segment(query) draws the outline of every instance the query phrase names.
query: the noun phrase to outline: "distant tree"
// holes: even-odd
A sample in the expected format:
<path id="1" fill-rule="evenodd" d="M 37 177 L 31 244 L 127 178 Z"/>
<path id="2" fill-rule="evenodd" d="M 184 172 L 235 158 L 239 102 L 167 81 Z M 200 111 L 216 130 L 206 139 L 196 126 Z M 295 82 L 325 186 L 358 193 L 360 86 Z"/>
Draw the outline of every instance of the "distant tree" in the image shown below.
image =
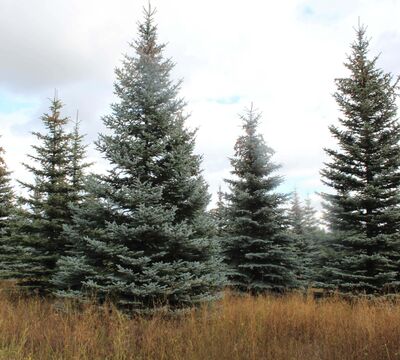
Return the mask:
<path id="1" fill-rule="evenodd" d="M 85 194 L 85 188 L 86 170 L 93 164 L 86 162 L 87 153 L 86 152 L 88 146 L 84 143 L 85 135 L 80 133 L 80 126 L 81 122 L 77 114 L 72 134 L 71 133 L 70 150 L 68 158 L 68 176 L 71 188 L 69 197 L 72 205 L 78 205 L 83 201 Z"/>
<path id="2" fill-rule="evenodd" d="M 226 213 L 225 215 L 226 208 L 225 210 L 224 194 L 221 189 L 221 187 L 220 186 L 217 194 L 218 198 L 215 208 L 213 208 L 210 212 L 213 219 L 215 220 L 217 228 L 218 235 L 221 237 L 224 234 L 226 226 Z"/>
<path id="3" fill-rule="evenodd" d="M 4 150 L 0 145 L 0 237 L 7 231 L 9 218 L 13 211 L 14 207 L 13 200 L 14 200 L 14 196 L 11 183 L 10 172 L 7 168 L 5 161 L 3 157 Z"/>
<path id="4" fill-rule="evenodd" d="M 365 37 L 365 27 L 358 27 L 357 32 L 357 40 L 351 45 L 352 52 L 345 65 L 350 73 L 348 77 L 336 79 L 337 91 L 334 96 L 343 115 L 339 119 L 340 127 L 331 126 L 329 130 L 338 143 L 338 149 L 325 149 L 330 158 L 322 172 L 323 182 L 332 189 L 332 193 L 323 193 L 330 227 L 334 234 L 331 248 L 336 251 L 336 255 L 326 269 L 330 273 L 331 287 L 337 287 L 340 291 L 356 293 L 363 292 L 371 294 L 398 289 L 399 272 L 400 228 L 400 127 L 396 117 L 398 81 L 393 81 L 393 76 L 377 67 L 377 57 L 368 59 L 369 40 Z"/>
<path id="5" fill-rule="evenodd" d="M 215 232 L 214 224 L 206 210 L 209 199 L 207 187 L 200 170 L 201 157 L 194 154 L 195 132 L 185 129 L 184 102 L 177 96 L 181 83 L 174 83 L 169 77 L 174 64 L 163 56 L 164 45 L 157 44 L 157 30 L 153 20 L 154 11 L 149 8 L 145 13 L 145 21 L 139 25 L 139 38 L 132 46 L 136 54 L 125 56 L 122 67 L 116 70 L 115 93 L 120 101 L 112 105 L 112 114 L 102 119 L 109 131 L 107 135 L 101 134 L 97 144 L 100 151 L 113 167 L 106 175 L 93 176 L 87 183 L 88 197 L 76 212 L 73 225 L 67 229 L 70 239 L 75 243 L 74 253 L 61 259 L 59 263 L 60 268 L 53 280 L 60 296 L 80 298 L 95 294 L 100 302 L 108 298 L 121 308 L 136 311 L 147 311 L 155 306 L 167 305 L 174 310 L 213 299 L 217 296 L 223 281 L 218 252 L 218 244 L 212 236 Z"/>
<path id="6" fill-rule="evenodd" d="M 305 212 L 300 200 L 300 199 L 296 189 L 292 194 L 291 205 L 288 212 L 289 228 L 291 232 L 298 235 L 302 235 L 305 231 Z"/>
<path id="7" fill-rule="evenodd" d="M 288 235 L 292 240 L 298 264 L 296 274 L 300 284 L 304 287 L 310 287 L 316 280 L 320 262 L 323 232 L 319 227 L 316 217 L 316 211 L 312 206 L 309 197 L 305 201 L 305 205 L 303 205 L 296 190 L 292 194 L 291 206 L 288 211 L 288 223 L 289 221 Z"/>
<path id="8" fill-rule="evenodd" d="M 17 250 L 16 246 L 12 243 L 11 238 L 12 220 L 15 212 L 14 195 L 11 183 L 10 172 L 7 167 L 3 156 L 4 152 L 4 148 L 0 146 L 0 278 L 13 278 L 13 273 L 11 266 L 15 260 L 15 254 Z"/>
<path id="9" fill-rule="evenodd" d="M 320 225 L 319 221 L 316 216 L 317 212 L 313 206 L 312 206 L 310 197 L 306 197 L 305 202 L 303 207 L 303 211 L 304 215 L 303 220 L 305 231 L 309 232 L 314 231 L 320 229 Z"/>
<path id="10" fill-rule="evenodd" d="M 226 235 L 224 239 L 224 252 L 227 263 L 230 269 L 228 275 L 230 285 L 240 291 L 248 291 L 252 293 L 260 293 L 268 291 L 281 292 L 296 286 L 295 273 L 295 258 L 290 240 L 286 233 L 286 223 L 283 206 L 288 196 L 275 192 L 277 186 L 282 182 L 281 177 L 273 174 L 280 168 L 270 160 L 274 151 L 266 145 L 262 136 L 257 131 L 260 115 L 251 108 L 242 116 L 244 134 L 237 139 L 235 146 L 235 154 L 231 161 L 233 179 L 226 180 L 229 186 L 229 191 L 226 196 L 226 216 L 227 220 Z"/>

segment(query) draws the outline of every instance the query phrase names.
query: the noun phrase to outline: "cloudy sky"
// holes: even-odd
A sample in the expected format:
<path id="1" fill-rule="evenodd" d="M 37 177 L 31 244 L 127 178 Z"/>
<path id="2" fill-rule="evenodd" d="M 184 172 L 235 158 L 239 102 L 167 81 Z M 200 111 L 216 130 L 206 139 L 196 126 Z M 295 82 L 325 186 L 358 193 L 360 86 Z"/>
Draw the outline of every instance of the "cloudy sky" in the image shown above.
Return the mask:
<path id="1" fill-rule="evenodd" d="M 359 19 L 368 26 L 372 56 L 380 53 L 379 66 L 395 74 L 400 74 L 400 0 L 296 0 L 276 1 L 254 0 L 153 0 L 152 4 L 157 7 L 160 40 L 168 43 L 166 54 L 175 61 L 174 78 L 184 80 L 181 94 L 188 102 L 187 110 L 192 114 L 187 125 L 199 128 L 197 139 L 197 152 L 204 154 L 204 173 L 214 196 L 223 178 L 229 176 L 229 156 L 233 155 L 233 145 L 240 131 L 239 113 L 252 102 L 262 113 L 261 131 L 269 145 L 276 151 L 275 161 L 282 164 L 281 174 L 286 178 L 281 190 L 289 192 L 296 187 L 302 196 L 310 195 L 315 205 L 319 208 L 319 197 L 314 193 L 323 190 L 319 174 L 325 156 L 322 147 L 334 145 L 328 131 L 328 125 L 337 121 L 338 113 L 332 94 L 335 90 L 334 78 L 347 75 L 343 65 Z M 64 114 L 73 117 L 78 108 L 88 143 L 92 143 L 103 129 L 101 117 L 109 112 L 109 105 L 113 100 L 114 67 L 119 66 L 122 54 L 130 51 L 128 44 L 136 35 L 137 23 L 142 17 L 143 0 L 0 0 L 0 124 L 1 142 L 7 152 L 6 158 L 15 178 L 26 179 L 30 177 L 21 165 L 34 139 L 30 132 L 41 129 L 40 115 L 45 112 L 56 88 L 65 105 Z M 106 166 L 92 145 L 89 150 L 90 160 L 98 162 L 93 171 L 100 171 Z"/>

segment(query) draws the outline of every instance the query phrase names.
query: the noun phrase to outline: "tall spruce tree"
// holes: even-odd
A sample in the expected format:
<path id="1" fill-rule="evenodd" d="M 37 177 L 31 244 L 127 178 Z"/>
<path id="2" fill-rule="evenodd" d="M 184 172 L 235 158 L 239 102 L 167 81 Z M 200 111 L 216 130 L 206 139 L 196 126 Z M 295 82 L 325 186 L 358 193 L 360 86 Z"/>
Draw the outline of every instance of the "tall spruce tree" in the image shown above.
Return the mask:
<path id="1" fill-rule="evenodd" d="M 122 67 L 116 70 L 115 92 L 120 102 L 111 105 L 112 114 L 102 119 L 110 134 L 101 134 L 96 146 L 112 166 L 106 175 L 92 177 L 88 183 L 88 198 L 76 212 L 74 225 L 68 229 L 69 238 L 75 242 L 75 252 L 59 261 L 60 269 L 53 281 L 59 289 L 59 295 L 80 298 L 94 293 L 100 302 L 107 298 L 113 301 L 121 308 L 136 311 L 146 311 L 156 306 L 166 305 L 174 309 L 190 306 L 214 298 L 222 283 L 217 243 L 210 235 L 215 233 L 213 222 L 205 210 L 210 198 L 200 169 L 201 157 L 194 154 L 195 132 L 185 129 L 184 103 L 178 96 L 180 83 L 174 83 L 169 76 L 174 64 L 163 56 L 164 45 L 157 43 L 157 30 L 153 18 L 154 12 L 150 7 L 145 12 L 145 21 L 139 25 L 139 38 L 132 46 L 134 54 L 125 56 Z"/>
<path id="2" fill-rule="evenodd" d="M 28 195 L 22 199 L 23 207 L 16 220 L 17 225 L 15 229 L 14 240 L 30 256 L 24 256 L 16 265 L 20 273 L 15 274 L 17 278 L 22 278 L 21 285 L 25 286 L 38 291 L 43 294 L 48 293 L 52 286 L 49 281 L 55 270 L 57 260 L 66 252 L 66 239 L 63 233 L 63 226 L 71 222 L 71 215 L 69 209 L 71 198 L 71 186 L 68 180 L 69 158 L 69 152 L 71 136 L 65 129 L 69 119 L 61 116 L 60 112 L 63 106 L 60 100 L 55 97 L 51 102 L 49 113 L 45 113 L 41 118 L 45 129 L 45 133 L 33 132 L 38 141 L 38 145 L 33 145 L 34 153 L 28 155 L 30 162 L 24 165 L 33 176 L 34 181 L 30 183 L 20 181 L 21 185 L 26 188 Z"/>
<path id="3" fill-rule="evenodd" d="M 336 256 L 326 269 L 329 273 L 330 284 L 344 292 L 365 292 L 371 294 L 398 288 L 398 280 L 400 241 L 400 128 L 396 117 L 397 83 L 390 73 L 386 73 L 377 67 L 377 57 L 370 59 L 368 55 L 369 43 L 365 33 L 365 27 L 358 27 L 357 38 L 351 47 L 352 51 L 345 65 L 350 73 L 348 77 L 336 79 L 337 91 L 334 96 L 343 115 L 339 120 L 340 126 L 331 126 L 329 130 L 338 143 L 338 149 L 325 149 L 330 158 L 322 171 L 323 181 L 334 192 L 322 194 L 325 200 L 331 229 L 335 232 L 332 247 L 336 250 Z"/>
<path id="4" fill-rule="evenodd" d="M 224 241 L 224 251 L 226 262 L 230 269 L 228 275 L 230 285 L 240 291 L 247 291 L 253 293 L 259 293 L 267 291 L 282 292 L 296 286 L 294 271 L 296 267 L 291 241 L 285 232 L 287 226 L 283 206 L 288 196 L 275 192 L 282 179 L 274 173 L 279 169 L 279 165 L 274 164 L 271 159 L 274 151 L 266 145 L 262 136 L 257 131 L 260 115 L 251 108 L 242 116 L 244 135 L 240 136 L 235 145 L 235 156 L 231 159 L 232 173 L 234 179 L 226 180 L 230 190 L 226 195 L 226 206 L 225 211 L 227 219 L 226 234 Z"/>

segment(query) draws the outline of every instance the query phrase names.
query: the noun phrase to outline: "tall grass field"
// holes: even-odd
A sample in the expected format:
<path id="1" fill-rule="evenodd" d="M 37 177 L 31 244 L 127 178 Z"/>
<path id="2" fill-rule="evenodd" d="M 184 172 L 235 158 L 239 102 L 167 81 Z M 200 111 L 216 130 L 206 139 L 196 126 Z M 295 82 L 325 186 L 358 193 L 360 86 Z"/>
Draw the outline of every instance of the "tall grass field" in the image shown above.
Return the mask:
<path id="1" fill-rule="evenodd" d="M 351 302 L 334 297 L 317 301 L 311 296 L 295 294 L 278 297 L 270 296 L 251 297 L 235 295 L 227 292 L 222 300 L 210 306 L 191 310 L 184 314 L 173 316 L 160 313 L 153 316 L 130 317 L 109 306 L 84 305 L 79 308 L 67 302 L 63 302 L 29 298 L 13 295 L 3 289 L 0 298 L 0 360 L 27 359 L 35 360 L 60 359 L 156 359 L 199 360 L 208 359 L 229 360 L 234 359 L 315 360 L 320 359 L 355 360 L 360 359 L 389 360 L 400 359 L 400 302 L 383 300 L 359 300 Z"/>

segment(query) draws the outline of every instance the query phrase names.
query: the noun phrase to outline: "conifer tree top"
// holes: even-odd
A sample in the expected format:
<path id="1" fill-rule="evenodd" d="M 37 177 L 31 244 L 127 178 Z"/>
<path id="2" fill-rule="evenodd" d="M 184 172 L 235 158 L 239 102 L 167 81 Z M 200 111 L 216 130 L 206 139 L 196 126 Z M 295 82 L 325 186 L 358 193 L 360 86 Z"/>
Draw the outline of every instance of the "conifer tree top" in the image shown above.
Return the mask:
<path id="1" fill-rule="evenodd" d="M 238 138 L 234 147 L 235 153 L 235 157 L 231 159 L 231 161 L 233 168 L 231 173 L 247 181 L 251 180 L 251 178 L 267 175 L 280 168 L 280 165 L 272 163 L 270 160 L 274 153 L 273 149 L 267 146 L 262 135 L 257 131 L 261 114 L 256 111 L 252 104 L 251 107 L 245 110 L 244 114 L 240 115 L 240 119 L 242 120 L 244 134 Z M 281 181 L 280 177 L 276 177 L 274 185 L 278 185 Z"/>

